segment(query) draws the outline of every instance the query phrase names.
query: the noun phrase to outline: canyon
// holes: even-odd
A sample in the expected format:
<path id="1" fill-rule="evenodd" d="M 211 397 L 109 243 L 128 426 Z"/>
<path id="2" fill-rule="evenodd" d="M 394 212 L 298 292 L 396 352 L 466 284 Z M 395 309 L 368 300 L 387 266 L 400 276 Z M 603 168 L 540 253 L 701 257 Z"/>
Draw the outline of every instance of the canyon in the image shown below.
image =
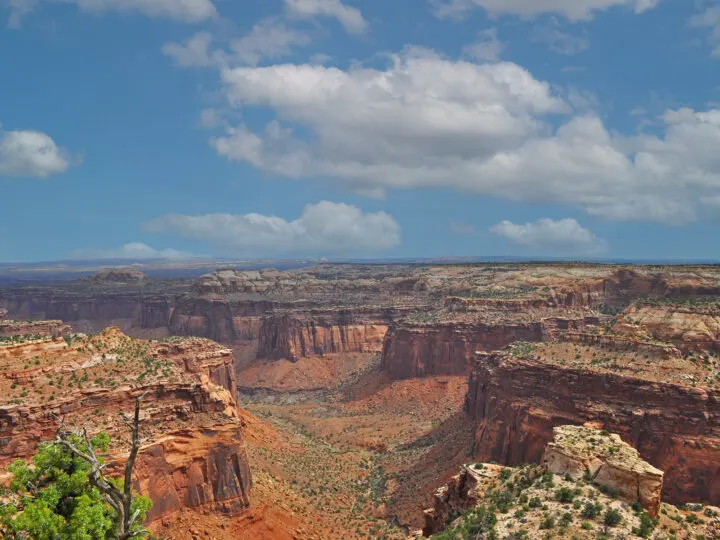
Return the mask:
<path id="1" fill-rule="evenodd" d="M 127 434 L 111 412 L 129 409 L 134 396 L 147 390 L 145 412 L 150 438 L 137 464 L 137 488 L 157 501 L 150 517 L 153 532 L 165 538 L 306 538 L 403 537 L 424 524 L 423 510 L 433 499 L 433 493 L 471 461 L 495 462 L 487 468 L 541 463 L 558 426 L 593 426 L 636 448 L 641 459 L 664 473 L 662 503 L 720 503 L 720 372 L 716 302 L 720 299 L 720 272 L 713 266 L 678 267 L 499 263 L 459 265 L 405 264 L 392 265 L 328 264 L 291 269 L 220 269 L 195 279 L 149 276 L 117 267 L 73 282 L 0 286 L 0 379 L 7 388 L 5 405 L 0 410 L 0 469 L 14 457 L 29 458 L 39 442 L 53 436 L 55 414 L 109 432 L 118 442 L 115 457 L 120 464 Z"/>

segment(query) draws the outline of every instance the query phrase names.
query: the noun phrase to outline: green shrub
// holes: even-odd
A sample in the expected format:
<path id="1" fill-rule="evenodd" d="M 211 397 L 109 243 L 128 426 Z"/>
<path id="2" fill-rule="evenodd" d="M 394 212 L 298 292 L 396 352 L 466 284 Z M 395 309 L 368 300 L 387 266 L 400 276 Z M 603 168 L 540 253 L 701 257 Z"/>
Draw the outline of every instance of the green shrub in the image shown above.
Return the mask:
<path id="1" fill-rule="evenodd" d="M 598 503 L 593 504 L 589 502 L 584 505 L 581 515 L 582 517 L 588 519 L 595 519 L 599 514 L 603 507 Z"/>
<path id="2" fill-rule="evenodd" d="M 618 510 L 610 508 L 606 510 L 603 521 L 604 525 L 609 527 L 613 527 L 619 524 L 622 520 L 622 515 Z"/>
<path id="3" fill-rule="evenodd" d="M 555 498 L 558 502 L 565 503 L 572 503 L 574 499 L 574 491 L 566 487 L 558 489 L 555 493 Z"/>

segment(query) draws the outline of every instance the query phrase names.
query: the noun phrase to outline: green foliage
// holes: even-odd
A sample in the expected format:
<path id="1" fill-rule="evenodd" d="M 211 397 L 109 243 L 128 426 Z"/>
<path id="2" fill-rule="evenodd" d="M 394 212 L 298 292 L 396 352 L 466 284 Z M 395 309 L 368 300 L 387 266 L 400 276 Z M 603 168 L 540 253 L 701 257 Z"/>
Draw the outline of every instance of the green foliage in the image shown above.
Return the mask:
<path id="1" fill-rule="evenodd" d="M 640 515 L 640 527 L 633 531 L 638 535 L 643 538 L 649 538 L 651 535 L 658 522 L 651 517 L 645 512 Z"/>
<path id="2" fill-rule="evenodd" d="M 598 503 L 592 504 L 594 503 L 589 502 L 584 505 L 581 515 L 582 517 L 588 519 L 595 519 L 599 514 L 602 509 L 602 505 Z"/>
<path id="3" fill-rule="evenodd" d="M 0 505 L 0 536 L 9 539 L 55 540 L 60 539 L 83 540 L 98 540 L 116 537 L 115 533 L 118 516 L 106 502 L 98 489 L 91 484 L 89 477 L 91 466 L 84 460 L 74 455 L 63 446 L 51 443 L 43 443 L 30 464 L 18 460 L 8 467 L 13 476 L 9 489 L 11 503 Z M 137 523 L 142 524 L 152 503 L 145 497 L 136 497 L 133 501 L 133 511 L 140 510 L 140 518 Z M 110 443 L 108 434 L 100 434 L 89 441 L 96 451 L 106 452 Z M 88 452 L 88 443 L 80 437 L 70 436 L 69 441 L 83 452 Z"/>
<path id="4" fill-rule="evenodd" d="M 529 502 L 528 504 L 530 508 L 538 508 L 543 505 L 542 504 L 542 503 L 538 497 L 532 497 Z"/>
<path id="5" fill-rule="evenodd" d="M 622 515 L 618 510 L 614 509 L 607 509 L 604 515 L 603 524 L 609 527 L 617 526 L 622 520 Z"/>
<path id="6" fill-rule="evenodd" d="M 442 532 L 432 536 L 433 539 L 440 540 L 455 540 L 459 538 L 466 540 L 478 538 L 484 538 L 489 539 L 496 538 L 495 527 L 497 520 L 495 514 L 490 510 L 484 506 L 478 506 L 464 513 L 461 517 L 457 525 L 449 528 Z"/>
<path id="7" fill-rule="evenodd" d="M 555 497 L 558 502 L 565 503 L 572 503 L 575 496 L 574 491 L 566 487 L 558 489 L 555 493 Z"/>
<path id="8" fill-rule="evenodd" d="M 539 525 L 539 529 L 543 530 L 555 528 L 555 520 L 552 516 L 548 515 L 546 515 Z"/>

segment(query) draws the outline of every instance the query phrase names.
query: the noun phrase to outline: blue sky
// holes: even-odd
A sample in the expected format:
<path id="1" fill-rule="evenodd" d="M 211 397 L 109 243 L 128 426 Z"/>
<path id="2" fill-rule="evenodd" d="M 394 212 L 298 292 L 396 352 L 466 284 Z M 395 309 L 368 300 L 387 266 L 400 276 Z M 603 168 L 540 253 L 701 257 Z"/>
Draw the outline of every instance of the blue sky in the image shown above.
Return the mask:
<path id="1" fill-rule="evenodd" d="M 696 0 L 214 0 L 0 0 L 0 262 L 102 257 L 180 257 L 191 254 L 229 257 L 545 255 L 638 258 L 720 258 L 716 240 L 720 227 L 720 3 Z"/>

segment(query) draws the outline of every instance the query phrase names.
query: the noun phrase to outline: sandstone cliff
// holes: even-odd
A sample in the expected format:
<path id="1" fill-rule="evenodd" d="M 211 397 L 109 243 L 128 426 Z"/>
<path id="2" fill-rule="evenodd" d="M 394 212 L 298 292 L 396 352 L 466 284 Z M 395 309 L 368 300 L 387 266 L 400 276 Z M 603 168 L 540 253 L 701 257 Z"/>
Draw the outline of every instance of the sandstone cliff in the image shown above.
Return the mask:
<path id="1" fill-rule="evenodd" d="M 167 342 L 146 342 L 128 338 L 116 329 L 109 329 L 94 337 L 70 336 L 69 343 L 60 339 L 57 347 L 38 353 L 37 344 L 28 344 L 26 350 L 16 349 L 11 356 L 0 357 L 0 459 L 0 465 L 6 465 L 13 459 L 33 456 L 39 442 L 53 438 L 61 417 L 67 425 L 84 425 L 90 432 L 107 431 L 113 442 L 111 460 L 118 468 L 122 463 L 128 442 L 127 430 L 117 415 L 131 409 L 136 395 L 144 395 L 141 416 L 141 432 L 146 441 L 136 464 L 136 487 L 155 502 L 148 518 L 157 520 L 183 509 L 203 508 L 230 513 L 240 512 L 249 506 L 252 482 L 243 439 L 244 413 L 238 409 L 235 397 L 237 388 L 231 351 L 206 340 L 175 338 Z M 50 337 L 47 344 L 56 343 Z"/>
<path id="2" fill-rule="evenodd" d="M 605 368 L 591 362 L 572 366 L 567 360 L 551 361 L 547 358 L 537 358 L 531 351 L 524 357 L 505 352 L 478 355 L 473 364 L 465 408 L 476 427 L 474 453 L 479 459 L 509 464 L 539 462 L 555 426 L 567 424 L 582 425 L 587 422 L 596 422 L 608 431 L 620 434 L 623 440 L 637 448 L 642 458 L 665 472 L 664 497 L 673 502 L 699 501 L 720 502 L 720 394 L 717 389 L 696 387 L 663 380 L 663 373 L 676 371 L 673 380 L 684 380 L 693 369 L 692 364 L 676 365 L 677 360 L 649 359 L 644 366 L 645 371 L 626 375 L 615 371 L 624 364 L 612 364 Z M 633 366 L 643 365 L 638 359 Z"/>
<path id="3" fill-rule="evenodd" d="M 259 333 L 258 358 L 271 360 L 284 359 L 295 361 L 303 357 L 323 356 L 329 354 L 360 352 L 381 352 L 383 345 L 383 341 L 389 325 L 393 320 L 404 315 L 407 311 L 396 309 L 386 309 L 360 308 L 361 309 L 314 310 L 303 312 L 288 312 L 273 316 L 267 316 L 262 319 Z"/>
<path id="4" fill-rule="evenodd" d="M 565 319 L 557 317 L 542 318 L 532 322 L 443 322 L 435 324 L 399 324 L 392 328 L 385 336 L 382 359 L 382 368 L 392 379 L 401 379 L 437 375 L 453 375 L 468 374 L 469 363 L 475 351 L 489 351 L 501 349 L 516 341 L 532 342 L 557 339 L 570 330 L 578 330 L 599 324 L 601 320 L 596 316 L 592 315 L 575 319 Z"/>

